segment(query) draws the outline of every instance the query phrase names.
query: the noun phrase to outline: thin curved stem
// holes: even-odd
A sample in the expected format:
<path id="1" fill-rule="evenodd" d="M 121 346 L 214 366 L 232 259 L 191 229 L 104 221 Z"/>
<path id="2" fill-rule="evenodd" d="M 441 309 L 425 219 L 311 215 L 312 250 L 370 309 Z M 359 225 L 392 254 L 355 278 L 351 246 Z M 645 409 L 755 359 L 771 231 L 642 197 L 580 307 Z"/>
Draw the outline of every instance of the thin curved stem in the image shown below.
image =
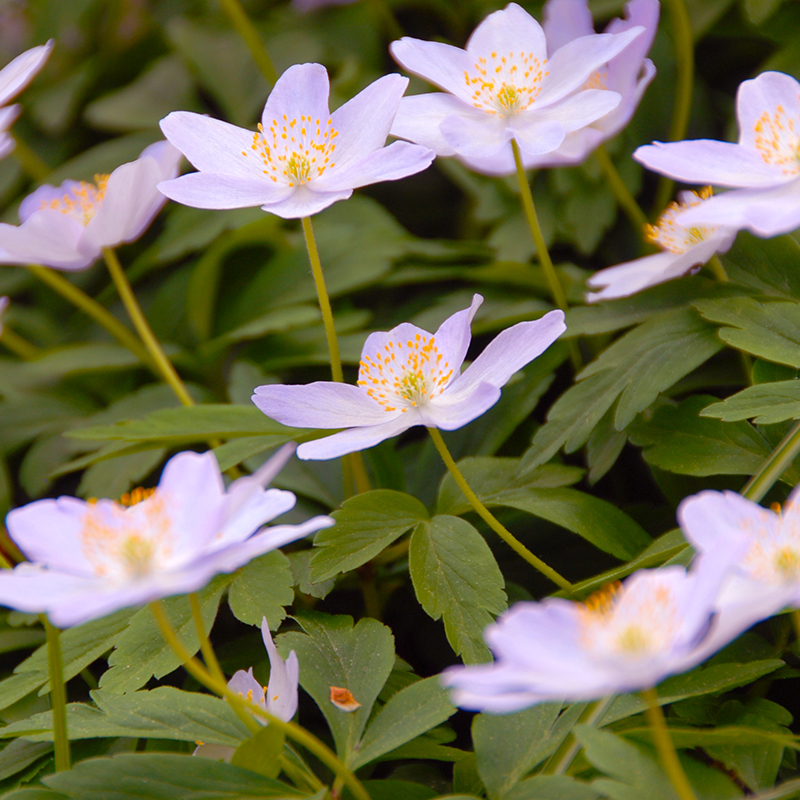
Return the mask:
<path id="1" fill-rule="evenodd" d="M 4 325 L 0 334 L 0 343 L 11 352 L 26 361 L 35 358 L 40 352 L 37 347 L 15 332 L 6 325 Z"/>
<path id="2" fill-rule="evenodd" d="M 188 594 L 193 621 L 199 638 L 201 651 L 207 668 L 210 674 L 218 681 L 225 682 L 225 678 L 205 629 L 199 597 L 196 592 Z"/>
<path id="3" fill-rule="evenodd" d="M 43 181 L 52 171 L 50 166 L 30 148 L 25 141 L 14 135 L 15 147 L 12 154 L 15 159 L 30 178 L 37 182 Z"/>
<path id="4" fill-rule="evenodd" d="M 52 625 L 44 614 L 40 616 L 46 634 L 51 699 L 56 772 L 66 771 L 70 769 L 70 752 L 67 728 L 66 705 L 66 691 L 63 675 L 63 666 L 60 642 L 60 630 Z"/>
<path id="5" fill-rule="evenodd" d="M 36 277 L 93 319 L 123 346 L 139 358 L 139 360 L 159 375 L 156 363 L 134 334 L 105 308 L 55 271 L 40 265 L 28 265 L 27 269 Z"/>
<path id="6" fill-rule="evenodd" d="M 671 21 L 676 65 L 675 98 L 669 136 L 669 141 L 679 141 L 685 137 L 691 109 L 694 71 L 694 47 L 690 21 L 685 0 L 666 0 Z M 674 183 L 670 178 L 661 177 L 656 196 L 656 208 L 664 208 L 673 194 Z"/>
<path id="7" fill-rule="evenodd" d="M 111 248 L 103 248 L 104 257 L 110 273 L 121 299 L 136 330 L 156 365 L 160 375 L 170 387 L 184 406 L 193 406 L 194 402 L 176 371 L 161 347 L 140 307 L 117 256 Z"/>
<path id="8" fill-rule="evenodd" d="M 595 151 L 594 155 L 620 207 L 627 216 L 634 227 L 639 232 L 640 236 L 644 236 L 644 232 L 649 222 L 645 214 L 623 180 L 602 142 Z"/>
<path id="9" fill-rule="evenodd" d="M 185 669 L 203 685 L 220 696 L 226 698 L 230 703 L 266 720 L 270 724 L 281 730 L 289 737 L 304 747 L 334 772 L 351 791 L 357 800 L 370 800 L 369 795 L 356 777 L 324 743 L 300 726 L 292 722 L 285 722 L 259 706 L 249 702 L 230 690 L 224 683 L 217 680 L 188 652 L 178 637 L 160 601 L 154 601 L 149 604 L 156 622 L 164 638 L 182 662 Z M 254 727 L 247 725 L 253 733 L 262 729 L 255 719 L 250 719 Z"/>
<path id="10" fill-rule="evenodd" d="M 697 800 L 696 796 L 680 763 L 661 708 L 656 690 L 652 688 L 641 692 L 642 697 L 646 703 L 645 714 L 652 731 L 662 765 L 679 797 L 683 800 Z"/>
<path id="11" fill-rule="evenodd" d="M 593 727 L 599 724 L 612 704 L 616 700 L 616 695 L 611 695 L 590 705 L 580 720 L 582 724 L 585 724 Z M 559 775 L 565 774 L 577 755 L 580 751 L 581 745 L 574 736 L 570 735 L 571 739 L 567 747 L 552 769 L 545 770 L 546 774 Z"/>
<path id="12" fill-rule="evenodd" d="M 429 426 L 428 430 L 438 451 L 450 473 L 465 496 L 478 514 L 511 548 L 536 569 L 571 595 L 573 591 L 573 585 L 557 572 L 536 556 L 510 533 L 483 504 L 468 484 L 449 451 L 438 429 Z"/>
<path id="13" fill-rule="evenodd" d="M 715 276 L 720 283 L 726 283 L 729 279 L 726 271 L 721 261 L 718 256 L 715 254 L 711 256 L 708 262 Z"/>
<path id="14" fill-rule="evenodd" d="M 769 456 L 756 474 L 752 476 L 741 492 L 742 496 L 755 502 L 759 502 L 792 463 L 800 451 L 800 422 L 798 422 L 788 433 Z"/>
<path id="15" fill-rule="evenodd" d="M 220 6 L 249 50 L 254 60 L 265 78 L 270 84 L 274 84 L 278 79 L 278 75 L 261 37 L 242 7 L 238 0 L 220 0 Z"/>

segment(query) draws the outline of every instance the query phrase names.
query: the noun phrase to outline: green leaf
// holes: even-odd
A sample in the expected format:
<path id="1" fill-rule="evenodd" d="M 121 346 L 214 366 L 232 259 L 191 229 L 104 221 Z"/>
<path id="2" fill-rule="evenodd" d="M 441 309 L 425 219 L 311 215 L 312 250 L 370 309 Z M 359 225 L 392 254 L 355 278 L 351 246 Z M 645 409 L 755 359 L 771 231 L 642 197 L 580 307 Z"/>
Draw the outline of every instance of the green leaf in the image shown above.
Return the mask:
<path id="1" fill-rule="evenodd" d="M 273 726 L 268 725 L 238 746 L 230 762 L 233 766 L 239 766 L 270 778 L 277 778 L 281 770 L 281 763 L 280 759 L 283 752 L 286 737 L 284 731 Z"/>
<path id="2" fill-rule="evenodd" d="M 746 232 L 740 232 L 733 247 L 722 259 L 731 281 L 753 289 L 760 294 L 784 297 L 794 300 L 800 296 L 800 276 L 796 266 L 800 257 L 800 244 L 789 236 L 783 236 L 770 239 L 757 238 Z"/>
<path id="3" fill-rule="evenodd" d="M 315 538 L 315 548 L 319 548 L 311 559 L 309 576 L 313 583 L 320 583 L 339 573 L 354 569 L 370 560 L 408 530 L 430 517 L 424 505 L 411 495 L 391 490 L 379 489 L 357 495 L 344 502 L 332 515 L 337 521 L 336 525 L 318 533 Z"/>
<path id="4" fill-rule="evenodd" d="M 314 554 L 311 549 L 292 552 L 288 554 L 294 584 L 301 593 L 320 599 L 324 599 L 336 583 L 334 578 L 318 583 L 312 583 L 310 579 L 310 561 Z"/>
<path id="5" fill-rule="evenodd" d="M 719 337 L 731 346 L 767 360 L 789 365 L 796 368 L 800 367 L 800 304 L 794 302 L 739 297 L 723 299 L 698 301 L 694 304 L 705 319 L 723 325 L 719 331 Z"/>
<path id="6" fill-rule="evenodd" d="M 277 550 L 268 553 L 250 562 L 237 572 L 230 586 L 228 600 L 231 611 L 241 622 L 252 625 L 260 625 L 263 617 L 267 618 L 270 628 L 275 630 L 286 615 L 284 607 L 291 604 L 294 598 L 293 587 L 294 583 L 288 559 L 282 552 Z"/>
<path id="7" fill-rule="evenodd" d="M 493 621 L 493 617 L 506 609 L 507 603 L 503 577 L 491 551 L 483 538 L 473 526 L 460 518 L 449 516 L 435 516 L 431 522 L 420 524 L 412 534 L 409 553 L 409 567 L 416 595 L 424 610 L 435 620 L 443 618 L 447 637 L 453 649 L 467 663 L 476 663 L 489 660 L 489 654 L 482 637 L 483 629 Z"/>
<path id="8" fill-rule="evenodd" d="M 70 770 L 45 777 L 43 781 L 48 787 L 80 800 L 176 800 L 235 800 L 263 798 L 293 798 L 303 796 L 298 790 L 245 769 L 221 762 L 184 755 L 139 753 L 118 755 L 111 758 L 92 759 L 78 763 Z"/>
<path id="9" fill-rule="evenodd" d="M 574 778 L 564 775 L 543 775 L 529 778 L 520 783 L 504 796 L 504 800 L 594 800 L 600 796 L 599 791 L 588 784 L 580 782 Z"/>
<path id="10" fill-rule="evenodd" d="M 356 769 L 373 761 L 386 753 L 419 736 L 452 716 L 457 710 L 449 700 L 446 690 L 442 687 L 438 675 L 413 683 L 394 695 L 378 713 L 365 732 L 351 768 Z"/>
<path id="11" fill-rule="evenodd" d="M 68 704 L 68 727 L 70 738 L 75 740 L 108 737 L 155 738 L 206 743 L 236 747 L 248 738 L 249 732 L 227 703 L 211 695 L 181 691 L 172 687 L 160 687 L 150 691 L 139 691 L 122 695 L 100 690 L 91 693 L 97 709 L 85 703 Z M 2 728 L 0 736 L 23 736 L 30 741 L 49 742 L 53 740 L 52 712 L 48 711 Z"/>
<path id="12" fill-rule="evenodd" d="M 506 506 L 518 509 L 555 523 L 581 536 L 599 548 L 623 560 L 631 559 L 651 543 L 651 539 L 638 524 L 611 503 L 570 488 L 561 488 L 564 484 L 578 481 L 584 471 L 561 465 L 544 465 L 526 473 L 518 474 L 518 459 L 467 458 L 458 463 L 469 485 L 477 488 L 478 497 L 486 506 Z M 440 513 L 461 514 L 471 510 L 471 506 L 448 473 L 442 481 L 437 509 Z"/>
<path id="13" fill-rule="evenodd" d="M 614 406 L 613 427 L 619 431 L 625 429 L 639 412 L 648 407 L 658 396 L 721 349 L 722 345 L 713 326 L 706 324 L 692 308 L 681 308 L 654 316 L 616 341 L 577 376 L 578 382 L 564 393 L 550 409 L 546 422 L 535 435 L 532 446 L 523 458 L 520 471 L 526 471 L 546 462 L 563 446 L 566 452 L 573 452 L 583 445 L 605 413 Z"/>
<path id="14" fill-rule="evenodd" d="M 394 666 L 394 639 L 389 629 L 376 620 L 369 618 L 361 619 L 354 627 L 352 618 L 347 616 L 333 616 L 312 612 L 304 612 L 296 618 L 306 633 L 289 632 L 276 638 L 279 648 L 284 653 L 294 649 L 301 665 L 300 683 L 316 702 L 326 719 L 333 735 L 338 756 L 350 767 L 358 755 L 358 744 L 376 699 Z M 346 712 L 336 707 L 330 700 L 331 687 L 347 688 L 361 706 L 353 712 Z"/>
<path id="15" fill-rule="evenodd" d="M 677 405 L 665 404 L 656 410 L 650 419 L 638 419 L 630 431 L 631 442 L 644 448 L 643 454 L 648 463 L 670 472 L 699 476 L 723 474 L 751 475 L 757 471 L 771 452 L 771 447 L 761 434 L 746 421 L 726 422 L 700 415 L 712 398 L 696 394 Z"/>
<path id="16" fill-rule="evenodd" d="M 0 753 L 0 781 L 17 774 L 44 756 L 51 753 L 53 749 L 49 743 L 36 743 L 19 739 L 14 739 L 5 746 Z"/>
<path id="17" fill-rule="evenodd" d="M 389 779 L 363 781 L 364 786 L 372 800 L 432 800 L 438 795 L 436 791 L 425 785 L 409 781 Z"/>
<path id="18" fill-rule="evenodd" d="M 751 419 L 757 424 L 770 424 L 800 418 L 800 381 L 793 380 L 764 383 L 749 387 L 727 398 L 723 401 L 712 404 L 703 409 L 700 416 L 717 418 L 727 422 Z"/>
<path id="19" fill-rule="evenodd" d="M 161 678 L 181 666 L 181 660 L 164 640 L 149 608 L 145 606 L 132 616 L 126 630 L 118 638 L 115 649 L 108 660 L 110 669 L 103 674 L 100 680 L 100 687 L 111 692 L 122 693 L 130 692 L 143 687 L 152 677 Z M 163 601 L 164 608 L 180 640 L 188 651 L 193 654 L 199 650 L 199 639 L 193 622 L 188 597 L 172 597 Z M 223 592 L 231 579 L 227 574 L 216 578 L 198 593 L 206 632 L 211 630 Z"/>

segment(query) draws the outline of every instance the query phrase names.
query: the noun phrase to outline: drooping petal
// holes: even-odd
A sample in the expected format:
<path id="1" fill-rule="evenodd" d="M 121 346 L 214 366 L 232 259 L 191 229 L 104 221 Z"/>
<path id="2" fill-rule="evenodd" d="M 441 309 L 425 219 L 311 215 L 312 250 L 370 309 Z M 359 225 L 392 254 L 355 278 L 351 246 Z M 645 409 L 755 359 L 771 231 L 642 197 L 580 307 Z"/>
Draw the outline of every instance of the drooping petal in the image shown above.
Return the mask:
<path id="1" fill-rule="evenodd" d="M 396 417 L 388 422 L 361 427 L 353 427 L 323 438 L 301 444 L 298 448 L 297 455 L 301 460 L 326 460 L 350 453 L 369 448 L 406 430 L 414 425 L 423 424 L 414 408 L 404 413 L 399 412 Z M 387 413 L 387 418 L 392 416 Z"/>
<path id="2" fill-rule="evenodd" d="M 285 662 L 280 657 L 274 644 L 266 618 L 263 618 L 261 626 L 262 636 L 270 663 L 270 673 L 266 696 L 267 711 L 285 722 L 291 720 L 297 710 L 298 698 L 299 662 L 295 652 L 291 651 Z"/>
<path id="3" fill-rule="evenodd" d="M 547 41 L 547 52 L 551 55 L 570 41 L 594 33 L 594 25 L 592 15 L 589 9 L 587 0 L 547 0 L 543 10 L 543 21 L 542 25 Z"/>
<path id="4" fill-rule="evenodd" d="M 740 131 L 739 144 L 747 148 L 751 148 L 756 152 L 765 152 L 761 143 L 763 138 L 772 139 L 771 133 L 780 133 L 782 129 L 789 133 L 787 121 L 800 119 L 800 84 L 795 78 L 781 72 L 767 71 L 759 75 L 754 79 L 742 82 L 739 87 L 736 100 L 738 121 Z M 796 139 L 800 131 L 793 132 L 796 147 Z M 776 124 L 777 131 L 770 124 L 773 120 Z"/>
<path id="5" fill-rule="evenodd" d="M 242 208 L 279 202 L 291 196 L 295 189 L 287 185 L 256 177 L 212 172 L 196 172 L 159 183 L 157 188 L 166 197 L 182 204 L 197 208 L 227 209 L 232 208 Z"/>
<path id="6" fill-rule="evenodd" d="M 321 191 L 315 191 L 312 184 L 297 187 L 283 199 L 266 202 L 261 206 L 263 210 L 285 219 L 296 219 L 311 216 L 323 210 L 338 201 L 348 199 L 352 194 L 353 189 L 347 189 L 326 191 L 323 186 Z"/>
<path id="7" fill-rule="evenodd" d="M 554 151 L 562 144 L 567 133 L 559 120 L 548 121 L 540 121 L 539 116 L 525 119 L 514 119 L 513 135 L 524 155 L 535 156 Z M 513 152 L 509 146 L 500 153 L 510 152 L 513 160 Z M 494 156 L 490 155 L 485 158 L 491 158 Z M 477 158 L 484 158 L 478 154 Z"/>
<path id="8" fill-rule="evenodd" d="M 512 139 L 512 130 L 504 117 L 500 115 L 490 116 L 482 112 L 468 115 L 449 115 L 440 122 L 440 132 L 447 143 L 459 156 L 470 157 L 492 156 Z"/>
<path id="9" fill-rule="evenodd" d="M 692 140 L 667 143 L 655 142 L 651 145 L 640 146 L 632 156 L 648 168 L 672 178 L 690 183 L 732 187 L 755 187 L 764 188 L 785 183 L 794 177 L 788 176 L 777 166 L 768 164 L 754 151 L 732 143 L 709 140 Z"/>
<path id="10" fill-rule="evenodd" d="M 430 165 L 436 155 L 433 150 L 406 142 L 394 142 L 388 146 L 375 150 L 363 158 L 346 166 L 333 170 L 314 181 L 313 188 L 315 193 L 324 192 L 336 192 L 350 190 L 378 182 L 400 179 L 424 170 Z"/>
<path id="11" fill-rule="evenodd" d="M 541 61 L 547 58 L 548 50 L 544 31 L 539 23 L 518 4 L 511 2 L 503 9 L 491 13 L 479 24 L 470 37 L 466 45 L 466 50 L 473 60 L 481 56 L 487 56 L 493 52 L 503 54 L 519 51 L 529 52 Z"/>
<path id="12" fill-rule="evenodd" d="M 280 76 L 269 96 L 262 115 L 262 124 L 266 132 L 276 120 L 279 124 L 290 123 L 294 119 L 299 123 L 303 116 L 315 121 L 319 119 L 322 125 L 330 119 L 329 104 L 330 85 L 327 71 L 324 66 L 314 63 L 294 64 Z"/>
<path id="13" fill-rule="evenodd" d="M 0 105 L 5 105 L 8 101 L 25 88 L 28 84 L 44 65 L 54 46 L 54 40 L 50 39 L 46 44 L 31 48 L 15 58 L 0 71 Z"/>
<path id="14" fill-rule="evenodd" d="M 465 114 L 469 117 L 476 117 L 476 112 L 468 108 L 463 102 L 449 94 L 435 93 L 404 97 L 400 102 L 391 130 L 391 134 L 432 149 L 438 156 L 454 156 L 455 151 L 443 136 L 440 127 L 443 120 L 452 114 Z"/>
<path id="15" fill-rule="evenodd" d="M 473 66 L 471 57 L 462 49 L 446 44 L 403 37 L 398 41 L 392 42 L 389 49 L 394 59 L 409 72 L 418 76 L 452 94 L 467 105 L 472 106 L 470 86 L 465 81 L 465 72 Z"/>
<path id="16" fill-rule="evenodd" d="M 268 416 L 286 425 L 309 428 L 339 428 L 382 423 L 395 416 L 368 397 L 363 390 L 350 384 L 327 382 L 315 382 L 305 385 L 283 385 L 273 384 L 256 387 L 252 399 L 255 405 Z"/>
<path id="17" fill-rule="evenodd" d="M 561 145 L 554 151 L 538 155 L 531 155 L 523 151 L 523 163 L 526 169 L 536 169 L 546 167 L 568 166 L 581 163 L 599 144 L 607 138 L 603 130 L 598 129 L 601 125 L 605 128 L 605 123 L 609 116 L 616 113 L 616 110 L 596 122 L 597 127 L 585 127 L 566 135 Z M 509 174 L 514 171 L 515 167 L 513 163 L 500 164 L 495 165 L 486 164 L 479 170 L 488 174 Z"/>

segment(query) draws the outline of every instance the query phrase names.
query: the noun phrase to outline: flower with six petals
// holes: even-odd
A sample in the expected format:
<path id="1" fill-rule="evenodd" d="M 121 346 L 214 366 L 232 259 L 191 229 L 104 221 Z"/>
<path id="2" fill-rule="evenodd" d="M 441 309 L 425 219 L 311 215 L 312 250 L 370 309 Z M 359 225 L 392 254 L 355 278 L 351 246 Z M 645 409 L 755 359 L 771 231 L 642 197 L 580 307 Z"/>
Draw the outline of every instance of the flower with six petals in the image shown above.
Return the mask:
<path id="1" fill-rule="evenodd" d="M 300 427 L 347 429 L 327 437 L 301 444 L 296 452 L 301 459 L 328 459 L 373 446 L 416 425 L 452 430 L 459 428 L 481 415 L 498 401 L 503 386 L 513 374 L 542 353 L 566 330 L 563 311 L 551 311 L 539 320 L 519 323 L 501 332 L 462 374 L 460 370 L 471 340 L 470 324 L 483 298 L 476 294 L 470 307 L 450 316 L 434 334 L 405 322 L 388 332 L 374 332 L 367 338 L 361 356 L 358 385 L 329 382 L 316 382 L 306 385 L 267 385 L 256 388 L 253 401 L 265 414 L 284 424 Z"/>
<path id="2" fill-rule="evenodd" d="M 225 209 L 255 206 L 284 218 L 308 217 L 340 200 L 349 198 L 355 188 L 378 182 L 402 178 L 427 168 L 435 156 L 430 150 L 403 141 L 384 146 L 399 103 L 409 80 L 398 75 L 387 75 L 374 82 L 334 112 L 329 112 L 329 79 L 324 66 L 311 63 L 292 66 L 278 80 L 267 101 L 257 133 L 192 112 L 173 112 L 160 122 L 166 138 L 182 151 L 198 171 L 160 184 L 161 191 L 175 201 L 192 207 Z"/>

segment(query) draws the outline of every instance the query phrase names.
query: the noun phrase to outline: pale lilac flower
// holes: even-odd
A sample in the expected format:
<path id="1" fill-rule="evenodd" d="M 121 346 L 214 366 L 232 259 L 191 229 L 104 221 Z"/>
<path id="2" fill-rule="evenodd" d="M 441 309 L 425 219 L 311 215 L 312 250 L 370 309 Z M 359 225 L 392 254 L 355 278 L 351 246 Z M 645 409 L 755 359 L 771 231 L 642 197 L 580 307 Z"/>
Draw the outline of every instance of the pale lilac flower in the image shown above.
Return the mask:
<path id="1" fill-rule="evenodd" d="M 165 135 L 199 171 L 160 184 L 159 188 L 170 198 L 187 206 L 222 209 L 261 206 L 264 210 L 287 219 L 310 216 L 340 200 L 349 198 L 355 188 L 378 182 L 402 178 L 427 168 L 435 155 L 427 149 L 401 141 L 384 146 L 399 103 L 409 81 L 399 75 L 387 75 L 372 84 L 331 114 L 329 110 L 329 78 L 323 65 L 310 63 L 292 66 L 279 78 L 267 101 L 257 133 L 203 115 L 186 112 L 173 112 L 160 122 Z"/>
<path id="2" fill-rule="evenodd" d="M 29 562 L 0 574 L 0 604 L 26 612 L 45 613 L 59 628 L 76 625 L 126 607 L 172 595 L 198 591 L 216 574 L 234 571 L 256 557 L 334 523 L 329 517 L 319 516 L 298 525 L 282 525 L 260 529 L 263 524 L 293 508 L 296 498 L 291 492 L 263 488 L 292 452 L 290 448 L 280 452 L 256 474 L 233 481 L 226 492 L 214 454 L 186 452 L 174 456 L 166 465 L 157 488 L 151 492 L 138 490 L 116 502 L 108 500 L 86 501 L 71 497 L 41 500 L 11 511 L 5 519 L 9 534 Z"/>
<path id="3" fill-rule="evenodd" d="M 51 38 L 45 45 L 38 46 L 30 49 L 15 58 L 0 71 L 0 158 L 4 157 L 14 150 L 15 142 L 11 134 L 7 132 L 20 113 L 19 105 L 6 106 L 6 103 L 24 89 L 45 64 L 55 43 Z"/>
<path id="4" fill-rule="evenodd" d="M 668 206 L 655 226 L 647 226 L 646 235 L 648 239 L 659 246 L 663 252 L 601 270 L 592 275 L 586 282 L 587 287 L 601 291 L 586 294 L 587 303 L 629 296 L 649 287 L 695 272 L 715 254 L 727 252 L 736 237 L 737 229 L 726 226 L 687 226 L 683 224 L 686 210 L 708 202 L 711 195 L 710 190 L 706 189 L 698 193 L 689 191 L 679 192 L 679 201 Z"/>
<path id="5" fill-rule="evenodd" d="M 729 564 L 729 573 L 715 602 L 718 615 L 709 646 L 715 649 L 731 640 L 760 620 L 767 618 L 787 607 L 800 607 L 800 486 L 793 490 L 782 509 L 776 505 L 772 511 L 733 492 L 704 491 L 685 499 L 678 508 L 678 520 L 687 539 L 698 553 L 701 562 L 705 560 Z M 731 558 L 731 548 L 744 551 L 738 558 Z"/>
<path id="6" fill-rule="evenodd" d="M 177 174 L 181 153 L 165 140 L 149 145 L 136 161 L 123 164 L 108 175 L 95 175 L 95 183 L 67 180 L 59 186 L 43 185 L 22 201 L 19 208 L 20 226 L 0 223 L 0 264 L 41 264 L 62 270 L 81 270 L 88 267 L 101 256 L 103 249 L 135 240 L 145 231 L 167 200 L 157 189 L 159 181 Z"/>
<path id="7" fill-rule="evenodd" d="M 516 141 L 525 159 L 551 152 L 562 146 L 567 135 L 603 117 L 619 105 L 621 97 L 617 92 L 584 87 L 594 72 L 603 67 L 645 30 L 641 25 L 619 33 L 582 36 L 565 44 L 548 57 L 548 46 L 542 26 L 518 5 L 511 2 L 505 9 L 490 14 L 475 30 L 464 49 L 405 37 L 391 44 L 391 54 L 405 69 L 444 89 L 444 93 L 422 94 L 402 99 L 391 133 L 431 148 L 440 156 L 456 156 L 474 170 L 494 174 L 514 172 L 511 139 Z"/>
<path id="8" fill-rule="evenodd" d="M 246 671 L 238 670 L 227 683 L 227 687 L 247 701 L 259 706 L 270 714 L 285 722 L 290 721 L 296 713 L 298 704 L 299 664 L 295 651 L 291 651 L 284 662 L 279 655 L 272 639 L 267 620 L 263 617 L 261 626 L 262 636 L 270 663 L 270 673 L 267 687 L 262 686 L 254 677 L 252 667 Z M 235 749 L 229 746 L 206 744 L 200 744 L 192 754 L 216 760 L 230 761 Z M 262 716 L 253 715 L 262 724 L 268 724 Z"/>
<path id="9" fill-rule="evenodd" d="M 496 659 L 493 664 L 451 667 L 443 673 L 443 683 L 453 689 L 453 701 L 462 708 L 500 713 L 519 710 L 544 701 L 574 702 L 653 687 L 666 676 L 686 671 L 707 657 L 699 647 L 709 631 L 721 575 L 715 570 L 699 570 L 689 573 L 679 566 L 634 572 L 623 584 L 608 586 L 582 603 L 556 598 L 518 603 L 485 630 L 484 636 Z"/>
<path id="10" fill-rule="evenodd" d="M 2 318 L 4 311 L 8 307 L 10 300 L 8 296 L 2 296 L 0 299 L 0 336 L 3 331 Z"/>
<path id="11" fill-rule="evenodd" d="M 305 385 L 269 385 L 257 387 L 252 399 L 258 408 L 274 419 L 293 426 L 312 428 L 346 428 L 330 436 L 301 444 L 296 454 L 302 459 L 328 459 L 367 448 L 417 425 L 453 430 L 461 427 L 487 411 L 500 397 L 502 387 L 512 375 L 547 349 L 566 330 L 563 311 L 551 311 L 539 320 L 519 323 L 501 332 L 464 372 L 459 372 L 471 340 L 470 324 L 483 298 L 476 294 L 470 307 L 451 316 L 432 334 L 409 323 L 404 323 L 387 332 L 374 332 L 367 338 L 362 352 L 357 386 L 331 382 L 316 382 Z"/>
<path id="12" fill-rule="evenodd" d="M 756 78 L 742 82 L 737 93 L 737 113 L 740 135 L 737 144 L 712 140 L 699 140 L 652 144 L 636 149 L 634 157 L 649 168 L 684 182 L 716 185 L 736 189 L 720 195 L 699 207 L 689 210 L 680 222 L 685 225 L 722 225 L 749 230 L 763 238 L 792 231 L 800 226 L 800 83 L 790 76 L 777 72 L 764 72 Z"/>

